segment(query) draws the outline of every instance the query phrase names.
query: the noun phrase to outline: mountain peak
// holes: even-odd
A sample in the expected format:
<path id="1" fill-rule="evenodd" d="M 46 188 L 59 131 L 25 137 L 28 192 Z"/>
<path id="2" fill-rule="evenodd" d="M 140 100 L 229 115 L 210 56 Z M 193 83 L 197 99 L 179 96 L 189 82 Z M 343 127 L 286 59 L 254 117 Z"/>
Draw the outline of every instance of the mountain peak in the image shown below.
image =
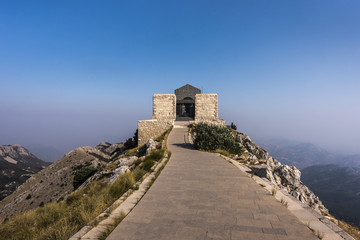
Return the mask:
<path id="1" fill-rule="evenodd" d="M 27 180 L 31 176 L 50 164 L 39 159 L 22 146 L 18 144 L 14 144 L 12 145 L 0 145 L 0 169 L 3 169 L 0 173 L 0 200 L 8 195 L 15 190 L 15 188 Z"/>

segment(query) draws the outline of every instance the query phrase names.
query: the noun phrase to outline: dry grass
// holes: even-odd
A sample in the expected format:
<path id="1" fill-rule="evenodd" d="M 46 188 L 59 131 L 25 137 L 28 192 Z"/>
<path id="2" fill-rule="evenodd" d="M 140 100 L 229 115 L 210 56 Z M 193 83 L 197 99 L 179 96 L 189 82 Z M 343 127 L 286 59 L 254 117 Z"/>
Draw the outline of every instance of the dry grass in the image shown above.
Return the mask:
<path id="1" fill-rule="evenodd" d="M 307 223 L 306 226 L 313 232 L 315 236 L 319 238 L 321 240 L 324 238 L 324 234 L 320 232 L 319 231 L 312 228 L 311 228 L 309 223 Z"/>
<path id="2" fill-rule="evenodd" d="M 339 220 L 338 225 L 341 228 L 355 239 L 360 240 L 360 230 L 357 228 L 353 226 L 351 226 L 351 225 Z"/>
<path id="3" fill-rule="evenodd" d="M 288 207 L 288 202 L 283 198 L 281 198 L 281 201 L 280 201 L 282 205 L 285 205 L 283 206 Z"/>
<path id="4" fill-rule="evenodd" d="M 226 150 L 221 149 L 217 149 L 213 152 L 218 153 L 227 157 L 230 157 L 231 159 L 232 155 L 232 154 Z"/>
<path id="5" fill-rule="evenodd" d="M 277 190 L 275 186 L 274 185 L 271 191 L 271 194 L 272 196 L 276 196 Z"/>

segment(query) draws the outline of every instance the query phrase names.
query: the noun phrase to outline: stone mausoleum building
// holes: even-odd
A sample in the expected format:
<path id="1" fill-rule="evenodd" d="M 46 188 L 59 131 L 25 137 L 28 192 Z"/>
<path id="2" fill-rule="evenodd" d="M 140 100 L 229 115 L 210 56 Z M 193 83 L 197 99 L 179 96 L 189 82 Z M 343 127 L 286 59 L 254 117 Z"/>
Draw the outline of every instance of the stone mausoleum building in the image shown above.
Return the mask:
<path id="1" fill-rule="evenodd" d="M 207 122 L 225 125 L 224 121 L 218 119 L 218 98 L 217 94 L 202 94 L 200 89 L 199 89 L 188 84 L 175 90 L 175 94 L 153 94 L 153 115 L 151 120 L 142 120 L 138 121 L 138 144 L 141 145 L 146 143 L 151 138 L 153 139 L 159 136 L 173 126 L 176 121 L 189 121 L 189 123 Z"/>

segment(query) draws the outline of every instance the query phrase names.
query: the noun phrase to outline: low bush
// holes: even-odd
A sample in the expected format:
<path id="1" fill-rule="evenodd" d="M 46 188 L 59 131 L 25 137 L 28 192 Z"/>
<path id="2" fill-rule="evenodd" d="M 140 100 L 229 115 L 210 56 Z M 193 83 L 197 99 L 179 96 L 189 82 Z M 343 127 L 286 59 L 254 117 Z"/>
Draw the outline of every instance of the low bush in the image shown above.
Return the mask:
<path id="1" fill-rule="evenodd" d="M 75 173 L 73 181 L 73 185 L 74 189 L 76 189 L 83 183 L 91 176 L 96 172 L 96 169 L 94 167 L 90 166 L 86 166 L 77 170 Z"/>
<path id="2" fill-rule="evenodd" d="M 194 144 L 195 148 L 200 149 L 198 150 L 213 151 L 220 149 L 227 151 L 232 154 L 241 154 L 242 150 L 240 145 L 235 140 L 235 139 L 228 128 L 224 126 L 212 125 L 205 123 L 200 123 L 194 125 L 192 129 L 195 134 Z"/>
<path id="3" fill-rule="evenodd" d="M 152 152 L 147 156 L 145 158 L 141 166 L 141 169 L 145 170 L 147 172 L 151 171 L 152 166 L 156 163 L 155 162 L 160 160 L 164 155 L 165 151 L 164 149 L 159 149 L 161 150 L 156 150 Z"/>

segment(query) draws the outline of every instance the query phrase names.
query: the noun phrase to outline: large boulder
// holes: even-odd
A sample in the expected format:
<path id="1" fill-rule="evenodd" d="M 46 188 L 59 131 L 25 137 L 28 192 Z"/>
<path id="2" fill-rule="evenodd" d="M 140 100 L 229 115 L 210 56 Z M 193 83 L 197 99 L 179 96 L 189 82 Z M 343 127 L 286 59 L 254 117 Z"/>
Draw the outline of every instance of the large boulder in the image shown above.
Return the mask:
<path id="1" fill-rule="evenodd" d="M 101 143 L 94 147 L 96 149 L 112 157 L 111 158 L 111 159 L 115 159 L 117 157 L 123 152 L 126 150 L 126 149 L 123 143 L 119 143 L 111 144 L 107 142 L 101 142 Z"/>

